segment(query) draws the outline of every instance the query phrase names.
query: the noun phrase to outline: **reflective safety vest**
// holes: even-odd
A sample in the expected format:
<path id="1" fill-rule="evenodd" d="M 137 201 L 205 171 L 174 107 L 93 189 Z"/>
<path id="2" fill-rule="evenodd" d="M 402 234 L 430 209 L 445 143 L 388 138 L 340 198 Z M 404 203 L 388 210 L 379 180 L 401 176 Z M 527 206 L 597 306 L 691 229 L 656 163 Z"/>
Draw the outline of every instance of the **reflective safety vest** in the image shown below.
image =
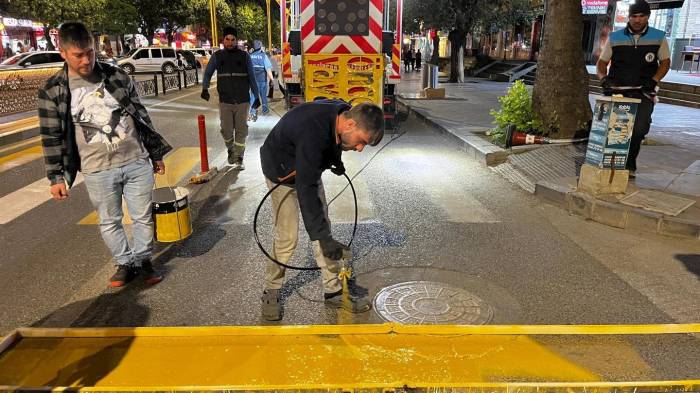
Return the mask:
<path id="1" fill-rule="evenodd" d="M 266 78 L 265 61 L 267 55 L 261 50 L 257 50 L 250 54 L 252 62 L 254 71 L 254 75 L 257 82 L 265 82 Z"/>
<path id="2" fill-rule="evenodd" d="M 666 37 L 664 31 L 648 27 L 639 37 L 636 41 L 632 32 L 627 28 L 611 33 L 609 37 L 612 50 L 611 65 L 609 73 L 610 78 L 616 86 L 637 86 L 641 85 L 643 80 L 650 78 L 656 74 L 659 66 L 658 53 L 663 41 Z"/>
<path id="3" fill-rule="evenodd" d="M 247 62 L 248 53 L 237 48 L 229 51 L 225 49 L 215 52 L 216 60 L 217 82 L 217 90 L 220 102 L 231 104 L 237 104 L 249 101 L 249 92 L 250 86 Z"/>

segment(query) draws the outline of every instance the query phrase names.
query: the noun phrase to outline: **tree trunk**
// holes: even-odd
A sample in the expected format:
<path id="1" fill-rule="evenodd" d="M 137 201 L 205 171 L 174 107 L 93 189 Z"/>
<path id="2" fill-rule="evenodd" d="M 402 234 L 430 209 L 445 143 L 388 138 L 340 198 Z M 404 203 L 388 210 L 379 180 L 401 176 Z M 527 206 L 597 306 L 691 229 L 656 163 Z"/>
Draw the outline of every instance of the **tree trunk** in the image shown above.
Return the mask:
<path id="1" fill-rule="evenodd" d="M 452 30 L 448 36 L 448 40 L 450 41 L 450 77 L 449 82 L 453 83 L 458 82 L 464 82 L 464 71 L 463 60 L 464 54 L 463 50 L 466 38 L 466 32 L 461 30 Z"/>
<path id="2" fill-rule="evenodd" d="M 582 8 L 580 2 L 569 0 L 547 0 L 546 22 L 544 28 L 544 39 L 538 59 L 537 76 L 533 93 L 533 111 L 544 122 L 544 131 L 554 138 L 566 138 L 588 134 L 591 117 L 591 110 L 588 98 L 588 78 L 581 41 L 583 31 Z"/>

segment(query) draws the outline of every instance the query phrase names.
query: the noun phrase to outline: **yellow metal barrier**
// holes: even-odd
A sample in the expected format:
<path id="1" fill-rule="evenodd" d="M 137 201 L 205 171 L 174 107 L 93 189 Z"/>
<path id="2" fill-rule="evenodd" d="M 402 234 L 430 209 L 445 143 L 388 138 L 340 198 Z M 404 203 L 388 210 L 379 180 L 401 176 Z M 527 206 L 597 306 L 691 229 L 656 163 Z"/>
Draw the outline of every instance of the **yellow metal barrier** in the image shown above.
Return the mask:
<path id="1" fill-rule="evenodd" d="M 383 56 L 379 55 L 348 55 L 333 54 L 329 55 L 304 55 L 305 86 L 304 90 L 306 102 L 321 98 L 339 98 L 356 105 L 362 102 L 372 102 L 378 105 L 382 106 L 384 61 Z"/>
<path id="2" fill-rule="evenodd" d="M 131 391 L 234 391 L 394 392 L 398 391 L 511 393 L 700 392 L 700 380 L 654 380 L 658 375 L 648 354 L 643 358 L 636 349 L 634 342 L 644 335 L 657 335 L 653 341 L 668 337 L 695 340 L 689 333 L 700 333 L 700 324 L 677 325 L 585 326 L 417 326 L 386 324 L 378 325 L 242 327 L 20 329 L 0 342 L 0 391 L 34 390 Z M 655 351 L 657 357 L 673 356 Z"/>

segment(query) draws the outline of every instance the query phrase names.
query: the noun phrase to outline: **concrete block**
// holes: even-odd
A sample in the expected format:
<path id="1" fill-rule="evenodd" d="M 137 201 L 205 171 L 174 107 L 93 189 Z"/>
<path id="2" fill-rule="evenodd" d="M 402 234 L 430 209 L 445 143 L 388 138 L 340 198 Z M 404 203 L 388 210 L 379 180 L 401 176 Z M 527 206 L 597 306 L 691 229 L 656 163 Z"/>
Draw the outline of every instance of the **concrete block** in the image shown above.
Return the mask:
<path id="1" fill-rule="evenodd" d="M 643 210 L 641 209 L 630 209 L 628 213 L 627 223 L 626 228 L 650 232 L 657 233 L 659 230 L 660 223 L 663 216 L 662 214 Z"/>
<path id="2" fill-rule="evenodd" d="M 614 174 L 612 178 L 612 182 L 610 181 L 612 170 L 607 168 L 599 168 L 585 163 L 581 168 L 578 185 L 578 190 L 592 195 L 624 193 L 627 188 L 629 172 L 625 170 L 615 170 Z"/>
<path id="3" fill-rule="evenodd" d="M 659 232 L 665 235 L 688 237 L 696 239 L 700 238 L 700 222 L 670 217 L 663 217 L 660 223 Z"/>
<path id="4" fill-rule="evenodd" d="M 430 99 L 444 99 L 445 97 L 445 88 L 425 88 L 423 91 L 425 98 Z"/>
<path id="5" fill-rule="evenodd" d="M 539 182 L 535 184 L 535 195 L 551 203 L 563 208 L 567 208 L 567 201 L 566 197 L 569 192 L 571 192 L 570 188 L 566 186 L 551 182 L 543 181 L 545 182 Z"/>
<path id="6" fill-rule="evenodd" d="M 567 206 L 567 210 L 574 214 L 581 216 L 588 219 L 592 218 L 592 207 L 594 202 L 592 197 L 586 194 L 578 192 L 573 192 L 566 195 Z"/>
<path id="7" fill-rule="evenodd" d="M 627 209 L 620 205 L 603 201 L 595 201 L 592 210 L 592 219 L 597 222 L 617 228 L 625 228 L 628 216 Z"/>

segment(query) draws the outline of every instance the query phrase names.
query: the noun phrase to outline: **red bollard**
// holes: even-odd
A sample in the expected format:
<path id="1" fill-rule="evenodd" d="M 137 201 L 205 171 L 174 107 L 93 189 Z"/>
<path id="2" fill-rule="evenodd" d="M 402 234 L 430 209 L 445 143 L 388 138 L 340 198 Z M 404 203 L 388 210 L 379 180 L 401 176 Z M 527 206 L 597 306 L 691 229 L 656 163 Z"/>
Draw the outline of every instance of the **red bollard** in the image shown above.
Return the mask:
<path id="1" fill-rule="evenodd" d="M 199 132 L 200 151 L 201 165 L 201 173 L 206 174 L 209 170 L 208 156 L 207 145 L 206 133 L 205 116 L 201 114 L 198 116 Z"/>

